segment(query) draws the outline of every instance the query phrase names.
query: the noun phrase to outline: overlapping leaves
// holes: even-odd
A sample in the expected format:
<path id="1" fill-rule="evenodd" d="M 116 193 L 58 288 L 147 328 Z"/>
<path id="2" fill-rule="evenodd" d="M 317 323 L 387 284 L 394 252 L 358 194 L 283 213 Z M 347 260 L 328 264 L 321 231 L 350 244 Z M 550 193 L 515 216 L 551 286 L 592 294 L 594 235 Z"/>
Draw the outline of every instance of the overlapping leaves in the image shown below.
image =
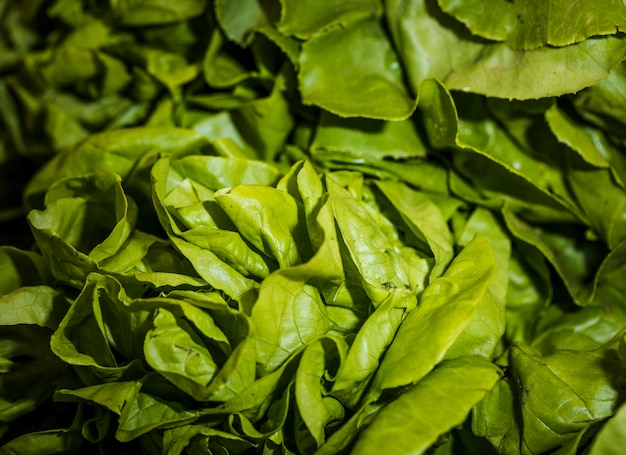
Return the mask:
<path id="1" fill-rule="evenodd" d="M 505 454 L 603 452 L 622 445 L 624 353 L 625 162 L 624 155 L 624 8 L 622 3 L 498 1 L 488 7 L 471 0 L 353 1 L 217 0 L 94 2 L 75 0 L 20 2 L 0 1 L 0 224 L 0 250 L 1 450 L 19 453 L 75 453 L 83 451 L 150 453 L 418 453 L 495 452 Z"/>

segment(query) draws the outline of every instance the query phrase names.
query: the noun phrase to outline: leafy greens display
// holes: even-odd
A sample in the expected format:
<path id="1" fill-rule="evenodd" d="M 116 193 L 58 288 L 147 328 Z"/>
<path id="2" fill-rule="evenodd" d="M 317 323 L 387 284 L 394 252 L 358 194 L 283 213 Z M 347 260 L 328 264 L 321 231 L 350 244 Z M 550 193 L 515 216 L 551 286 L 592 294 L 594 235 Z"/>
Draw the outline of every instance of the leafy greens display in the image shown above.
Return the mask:
<path id="1" fill-rule="evenodd" d="M 626 337 L 626 258 L 625 9 L 621 2 L 544 2 L 445 0 L 237 0 L 110 0 L 0 0 L 0 354 L 0 453 L 301 454 L 605 454 L 625 445 Z"/>

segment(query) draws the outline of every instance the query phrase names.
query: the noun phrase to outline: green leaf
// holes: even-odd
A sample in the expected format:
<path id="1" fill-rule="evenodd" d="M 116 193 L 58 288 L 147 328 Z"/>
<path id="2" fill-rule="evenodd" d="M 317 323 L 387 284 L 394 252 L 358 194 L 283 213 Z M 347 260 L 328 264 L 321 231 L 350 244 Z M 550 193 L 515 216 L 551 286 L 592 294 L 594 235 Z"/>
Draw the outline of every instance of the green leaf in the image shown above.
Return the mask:
<path id="1" fill-rule="evenodd" d="M 22 250 L 8 246 L 2 246 L 0 249 L 0 269 L 3 279 L 0 285 L 0 296 L 4 296 L 14 291 L 18 291 L 22 286 L 33 286 L 45 284 L 49 284 L 51 281 L 50 273 L 40 255 L 32 252 Z"/>
<path id="2" fill-rule="evenodd" d="M 539 251 L 533 247 L 519 242 L 514 242 L 512 246 L 512 252 L 509 262 L 509 275 L 506 302 L 506 321 L 505 330 L 507 339 L 514 342 L 529 341 L 534 337 L 534 325 L 538 320 L 539 316 L 551 303 L 553 295 L 553 287 L 550 277 L 550 270 L 545 259 Z"/>
<path id="3" fill-rule="evenodd" d="M 152 169 L 152 180 L 154 187 L 154 202 L 156 211 L 161 223 L 174 245 L 191 263 L 199 275 L 215 288 L 223 291 L 235 300 L 251 298 L 253 292 L 258 286 L 255 281 L 248 279 L 231 266 L 224 262 L 212 251 L 187 241 L 182 236 L 183 232 L 166 206 L 166 199 L 169 198 L 177 204 L 184 205 L 184 202 L 180 204 L 181 192 L 177 192 L 170 196 L 180 185 L 180 174 L 171 173 L 170 162 L 167 158 L 157 162 Z M 213 191 L 205 187 L 203 191 L 207 199 L 212 198 Z M 194 194 L 192 199 L 195 204 L 198 200 L 198 196 Z"/>
<path id="4" fill-rule="evenodd" d="M 616 180 L 617 184 L 623 187 L 626 180 L 626 160 L 611 139 L 612 127 L 604 124 L 602 129 L 580 121 L 568 114 L 564 109 L 560 109 L 555 105 L 546 112 L 546 119 L 552 131 L 559 141 L 566 144 L 570 148 L 578 153 L 586 163 L 599 168 L 608 168 L 611 172 L 612 177 Z M 590 117 L 589 122 L 597 123 L 597 121 Z M 582 99 L 582 96 L 576 98 L 575 103 Z M 583 116 L 589 118 L 589 115 L 582 112 Z M 620 88 L 615 88 L 614 93 L 618 92 Z"/>
<path id="5" fill-rule="evenodd" d="M 484 4 L 471 0 L 437 0 L 443 10 L 465 24 L 475 34 L 492 40 L 503 41 L 515 49 L 531 49 L 548 45 L 553 46 L 564 46 L 582 41 L 593 36 L 615 34 L 623 30 L 626 24 L 626 8 L 622 2 L 616 1 L 599 4 L 590 0 L 578 2 L 575 8 L 566 0 L 511 2 L 504 0 L 495 1 L 486 8 Z"/>
<path id="6" fill-rule="evenodd" d="M 217 192 L 214 196 L 216 201 L 245 239 L 263 253 L 278 262 L 281 268 L 292 266 L 304 261 L 308 256 L 306 241 L 306 233 L 303 229 L 300 210 L 296 201 L 287 193 L 270 187 L 247 185 L 242 185 L 229 190 L 225 189 Z"/>
<path id="7" fill-rule="evenodd" d="M 334 397 L 328 395 L 323 385 L 326 376 L 332 373 L 343 354 L 342 349 L 345 345 L 337 340 L 327 337 L 310 344 L 303 353 L 295 378 L 295 396 L 299 414 L 314 441 L 313 447 L 308 447 L 304 440 L 297 442 L 301 451 L 307 451 L 314 450 L 323 445 L 326 439 L 326 431 L 332 424 L 343 419 L 344 413 L 343 405 Z"/>
<path id="8" fill-rule="evenodd" d="M 148 329 L 147 324 L 150 316 L 149 312 L 132 312 L 126 305 L 129 299 L 119 282 L 110 277 L 94 274 L 88 276 L 84 288 L 74 302 L 50 339 L 50 345 L 54 353 L 67 363 L 78 367 L 87 382 L 93 381 L 96 377 L 106 381 L 116 381 L 125 376 L 133 378 L 141 372 L 143 340 Z"/>
<path id="9" fill-rule="evenodd" d="M 567 173 L 568 181 L 581 207 L 588 217 L 590 225 L 609 248 L 613 249 L 626 238 L 626 191 L 621 183 L 616 181 L 610 170 L 590 166 L 582 161 L 579 157 L 575 156 L 570 161 L 570 165 Z"/>
<path id="10" fill-rule="evenodd" d="M 555 104 L 546 111 L 546 119 L 552 131 L 558 139 L 580 154 L 581 157 L 588 163 L 597 167 L 608 167 L 609 154 L 607 149 L 611 147 L 606 138 L 599 132 L 588 126 L 580 124 L 576 122 Z"/>
<path id="11" fill-rule="evenodd" d="M 0 306 L 2 310 L 0 317 L 0 325 L 8 325 L 29 324 L 52 329 L 56 329 L 68 308 L 68 301 L 61 291 L 43 285 L 41 286 L 25 286 L 7 295 L 0 297 Z"/>
<path id="12" fill-rule="evenodd" d="M 608 76 L 611 70 L 623 60 L 626 44 L 622 36 L 611 36 L 588 39 L 580 43 L 562 47 L 543 47 L 533 50 L 516 50 L 503 43 L 495 43 L 476 38 L 461 24 L 443 12 L 435 2 L 421 0 L 408 3 L 398 0 L 388 0 L 385 4 L 391 37 L 407 74 L 409 85 L 414 92 L 418 92 L 420 84 L 427 78 L 436 78 L 444 82 L 449 89 L 459 90 L 507 99 L 531 99 L 573 93 L 599 82 Z"/>
<path id="13" fill-rule="evenodd" d="M 493 277 L 489 282 L 486 292 L 477 304 L 476 313 L 465 329 L 446 353 L 446 358 L 453 358 L 464 355 L 480 355 L 490 358 L 497 355 L 497 348 L 506 330 L 506 320 L 505 311 L 508 287 L 509 273 L 509 260 L 511 252 L 511 241 L 504 228 L 503 224 L 488 211 L 477 208 L 467 221 L 458 243 L 466 246 L 477 234 L 488 240 L 494 254 L 495 262 L 495 269 Z"/>
<path id="14" fill-rule="evenodd" d="M 100 405 L 114 413 L 120 415 L 125 403 L 131 399 L 136 394 L 142 383 L 135 381 L 123 381 L 89 386 L 71 390 L 67 389 L 59 389 L 55 394 L 55 399 L 62 401 L 83 400 L 89 401 Z"/>
<path id="15" fill-rule="evenodd" d="M 456 359 L 444 362 L 420 381 L 382 409 L 376 416 L 370 425 L 365 428 L 359 436 L 353 449 L 353 453 L 374 454 L 389 450 L 395 454 L 424 454 L 430 446 L 436 442 L 439 437 L 464 421 L 471 409 L 494 385 L 500 376 L 500 371 L 494 364 L 478 358 L 468 357 L 460 357 Z"/>
<path id="16" fill-rule="evenodd" d="M 72 454 L 78 453 L 84 443 L 84 439 L 81 430 L 81 420 L 82 416 L 79 410 L 67 428 L 59 428 L 59 426 L 52 429 L 30 432 L 22 434 L 3 445 L 0 449 L 4 452 L 10 454 L 39 455 L 54 455 L 64 453 Z"/>
<path id="17" fill-rule="evenodd" d="M 342 188 L 331 175 L 326 181 L 330 197 L 329 201 L 336 221 L 339 233 L 347 251 L 357 270 L 359 275 L 358 279 L 375 306 L 379 305 L 388 295 L 390 289 L 397 288 L 412 290 L 412 283 L 410 272 L 401 261 L 401 257 L 396 250 L 393 237 L 381 227 L 381 223 L 376 218 L 371 208 L 350 195 L 349 190 Z"/>
<path id="18" fill-rule="evenodd" d="M 45 192 L 52 183 L 67 177 L 78 177 L 88 173 L 110 171 L 120 175 L 123 179 L 129 174 L 139 159 L 145 154 L 154 150 L 162 150 L 183 155 L 192 151 L 196 153 L 208 149 L 209 143 L 205 138 L 191 131 L 182 129 L 153 127 L 155 128 L 131 128 L 112 131 L 91 136 L 85 141 L 50 160 L 41 168 L 27 186 L 24 196 L 28 208 L 40 208 L 43 202 L 43 196 Z"/>
<path id="19" fill-rule="evenodd" d="M 155 374 L 145 377 L 141 382 L 141 387 L 135 387 L 123 408 L 118 427 L 115 433 L 115 438 L 122 442 L 127 442 L 153 430 L 171 427 L 182 426 L 195 421 L 211 411 L 203 410 L 189 410 L 179 401 L 173 401 L 171 385 L 164 379 Z"/>
<path id="20" fill-rule="evenodd" d="M 610 343 L 595 351 L 570 352 L 562 351 L 540 360 L 532 354 L 521 349 L 512 351 L 512 360 L 521 389 L 522 399 L 528 411 L 523 414 L 524 442 L 534 452 L 549 450 L 572 433 L 574 429 L 580 429 L 586 422 L 603 420 L 612 414 L 618 395 L 618 390 L 621 385 L 619 381 L 612 381 L 605 372 L 607 370 L 619 376 L 624 366 L 611 359 L 610 353 L 616 343 Z M 580 367 L 585 368 L 586 374 L 583 381 L 577 372 Z M 562 417 L 555 417 L 553 409 L 560 409 Z"/>
<path id="21" fill-rule="evenodd" d="M 301 351 L 289 358 L 273 372 L 263 375 L 250 384 L 246 388 L 234 395 L 220 407 L 219 411 L 233 415 L 239 414 L 252 422 L 257 423 L 267 416 L 267 422 L 263 427 L 264 432 L 274 433 L 282 427 L 289 411 L 289 401 L 295 372 L 301 356 Z"/>
<path id="22" fill-rule="evenodd" d="M 609 76 L 598 83 L 582 91 L 574 96 L 572 101 L 576 111 L 593 124 L 610 133 L 617 134 L 621 136 L 623 131 L 623 113 L 624 105 L 622 101 L 626 94 L 624 88 L 626 73 L 626 65 L 620 64 L 613 70 Z"/>
<path id="23" fill-rule="evenodd" d="M 553 305 L 543 312 L 534 329 L 535 335 L 528 338 L 533 348 L 545 354 L 551 354 L 561 350 L 590 350 L 595 349 L 609 342 L 623 330 L 626 322 L 626 311 L 619 307 L 612 307 L 606 301 L 606 306 L 587 306 L 575 312 L 568 312 L 555 305 Z"/>
<path id="24" fill-rule="evenodd" d="M 164 376 L 182 390 L 188 393 L 199 401 L 205 401 L 204 391 L 216 373 L 217 366 L 210 352 L 195 333 L 191 325 L 162 308 L 156 311 L 154 322 L 154 328 L 147 334 L 144 349 L 147 362 L 158 372 Z"/>
<path id="25" fill-rule="evenodd" d="M 197 276 L 189 266 L 159 239 L 133 229 L 139 213 L 133 199 L 128 199 L 122 187 L 120 177 L 110 172 L 102 172 L 59 181 L 52 185 L 46 194 L 46 207 L 44 211 L 32 210 L 28 217 L 32 230 L 47 263 L 56 279 L 81 288 L 88 274 L 92 272 L 98 272 L 115 276 L 131 287 L 137 286 L 142 287 L 145 281 L 158 287 L 186 284 L 200 284 Z"/>
<path id="26" fill-rule="evenodd" d="M 598 83 L 610 75 L 611 71 L 623 60 L 626 52 L 626 39 L 621 35 L 598 38 L 591 38 L 580 43 L 558 48 L 546 47 L 528 51 L 516 51 L 503 44 L 492 45 L 482 51 L 480 60 L 460 71 L 454 71 L 443 80 L 450 89 L 468 91 L 505 99 L 535 99 L 552 96 L 558 96 L 575 92 Z"/>
<path id="27" fill-rule="evenodd" d="M 255 355 L 249 339 L 250 331 L 248 319 L 241 313 L 228 307 L 220 296 L 208 294 L 202 295 L 184 291 L 175 291 L 166 296 L 128 300 L 122 294 L 122 303 L 133 319 L 121 314 L 113 315 L 111 310 L 104 312 L 103 324 L 116 327 L 107 329 L 107 341 L 128 359 L 141 359 L 145 356 L 146 363 L 178 387 L 199 401 L 227 401 L 247 388 L 254 380 Z M 123 323 L 127 326 L 125 330 L 118 330 Z M 135 327 L 127 327 L 134 323 Z"/>
<path id="28" fill-rule="evenodd" d="M 626 436 L 623 430 L 626 420 L 626 406 L 622 405 L 617 410 L 614 416 L 608 419 L 606 423 L 602 427 L 595 437 L 588 453 L 591 455 L 597 455 L 602 454 L 611 455 L 618 454 L 626 441 Z"/>
<path id="29" fill-rule="evenodd" d="M 0 422 L 11 422 L 34 411 L 52 396 L 55 387 L 54 383 L 67 372 L 66 365 L 57 358 L 50 349 L 50 339 L 51 331 L 47 328 L 30 324 L 26 320 L 20 324 L 0 326 Z"/>
<path id="30" fill-rule="evenodd" d="M 473 318 L 480 300 L 485 293 L 495 270 L 495 262 L 491 246 L 482 236 L 476 236 L 453 261 L 443 276 L 432 281 L 422 295 L 416 308 L 409 313 L 402 323 L 377 372 L 370 392 L 375 394 L 386 390 L 415 384 L 431 371 L 444 357 L 446 353 Z M 406 362 L 415 366 L 407 370 Z"/>
<path id="31" fill-rule="evenodd" d="M 594 283 L 594 292 L 592 295 L 592 304 L 610 309 L 619 302 L 624 291 L 624 284 L 619 278 L 624 270 L 624 258 L 626 254 L 626 241 L 621 243 L 612 251 L 608 254 L 598 268 Z"/>
<path id="32" fill-rule="evenodd" d="M 449 264 L 453 257 L 452 236 L 441 211 L 437 205 L 431 201 L 426 194 L 412 190 L 407 186 L 392 182 L 381 181 L 375 184 L 389 200 L 396 209 L 413 234 L 428 245 L 435 259 L 435 264 L 430 275 L 430 280 L 436 278 L 442 274 Z"/>
<path id="33" fill-rule="evenodd" d="M 507 454 L 531 453 L 521 442 L 522 427 L 519 422 L 519 417 L 516 413 L 516 400 L 519 387 L 511 376 L 506 376 L 496 384 L 474 408 L 472 416 L 472 430 L 474 434 L 487 440 L 492 444 L 498 453 Z"/>
<path id="34" fill-rule="evenodd" d="M 280 10 L 277 2 L 260 0 L 245 0 L 245 3 L 226 0 L 218 0 L 215 5 L 216 12 L 216 16 L 222 28 L 230 39 L 236 42 L 244 44 L 250 43 L 253 33 L 258 30 L 264 27 L 268 27 L 277 20 Z"/>
<path id="35" fill-rule="evenodd" d="M 526 212 L 564 212 L 559 218 L 585 217 L 580 211 L 562 171 L 566 163 L 558 153 L 558 145 L 544 124 L 543 116 L 537 116 L 535 120 L 523 110 L 526 105 L 493 101 L 489 105 L 485 99 L 474 96 L 457 94 L 455 101 L 442 84 L 429 80 L 421 85 L 422 110 L 427 115 L 425 125 L 431 141 L 437 148 L 450 147 L 459 148 L 453 157 L 455 167 L 464 175 L 476 183 L 484 194 L 497 193 L 496 197 L 506 199 L 509 207 Z M 483 156 L 494 162 L 488 166 L 494 170 L 486 174 L 482 168 Z M 509 186 L 508 179 L 518 177 L 521 182 Z M 516 108 L 527 114 L 522 117 Z M 529 188 L 522 191 L 522 186 Z M 540 140 L 545 135 L 546 139 Z"/>
<path id="36" fill-rule="evenodd" d="M 374 374 L 383 360 L 385 352 L 393 341 L 399 327 L 407 313 L 416 305 L 415 296 L 407 297 L 404 293 L 394 292 L 367 318 L 353 340 L 345 357 L 336 374 L 332 388 L 330 392 L 331 396 L 336 397 L 348 408 L 356 408 L 367 389 Z"/>
<path id="37" fill-rule="evenodd" d="M 376 166 L 384 166 L 384 160 L 406 160 L 424 157 L 426 153 L 426 148 L 418 132 L 414 121 L 410 119 L 399 121 L 388 121 L 359 118 L 341 118 L 322 110 L 311 146 L 311 154 L 317 160 L 334 162 L 329 164 L 344 165 L 348 163 L 369 164 Z"/>
<path id="38" fill-rule="evenodd" d="M 570 294 L 576 303 L 583 306 L 589 303 L 594 291 L 593 277 L 597 268 L 604 258 L 605 250 L 600 242 L 585 239 L 580 227 L 575 225 L 558 225 L 558 227 L 547 225 L 540 226 L 529 223 L 505 209 L 503 213 L 506 225 L 513 235 L 523 241 L 538 248 L 560 276 Z"/>
<path id="39" fill-rule="evenodd" d="M 208 450 L 214 453 L 229 453 L 230 450 L 236 453 L 241 453 L 246 450 L 253 450 L 256 446 L 246 439 L 239 437 L 228 432 L 217 429 L 205 424 L 193 425 L 186 425 L 164 430 L 164 441 L 166 441 L 164 448 L 168 453 L 175 454 L 188 453 L 193 454 Z"/>
<path id="40" fill-rule="evenodd" d="M 215 28 L 209 40 L 202 64 L 203 74 L 205 80 L 210 87 L 223 88 L 234 86 L 251 77 L 258 75 L 258 72 L 248 70 L 240 60 L 237 53 L 228 52 L 230 49 L 223 33 L 220 28 Z"/>
<path id="41" fill-rule="evenodd" d="M 345 452 L 353 443 L 360 431 L 369 424 L 381 409 L 384 405 L 377 403 L 365 402 L 350 418 L 329 437 L 324 445 L 316 451 L 316 455 L 330 455 Z"/>
<path id="42" fill-rule="evenodd" d="M 327 332 L 333 325 L 326 312 L 318 289 L 302 281 L 303 275 L 298 274 L 298 267 L 277 272 L 266 279 L 261 286 L 258 298 L 252 309 L 251 317 L 255 328 L 257 357 L 261 371 L 268 372 L 274 371 L 292 354 Z"/>
<path id="43" fill-rule="evenodd" d="M 345 27 L 334 27 L 313 37 L 303 44 L 299 62 L 300 68 L 298 75 L 299 88 L 304 103 L 319 106 L 341 117 L 352 117 L 356 116 L 388 120 L 402 120 L 408 118 L 415 108 L 415 101 L 405 88 L 401 66 L 379 20 L 375 19 L 365 19 Z"/>
<path id="44" fill-rule="evenodd" d="M 382 7 L 379 0 L 351 0 L 339 3 L 332 0 L 318 1 L 306 0 L 302 1 L 294 0 L 281 0 L 281 17 L 278 27 L 279 31 L 286 35 L 294 35 L 301 39 L 308 39 L 317 32 L 330 26 L 338 23 L 345 26 L 364 18 L 377 16 L 381 15 Z"/>
<path id="45" fill-rule="evenodd" d="M 139 26 L 154 25 L 175 22 L 188 19 L 199 15 L 205 10 L 206 0 L 182 0 L 174 5 L 167 1 L 161 0 L 140 0 L 128 2 L 112 2 L 113 11 L 123 25 L 128 26 Z"/>
<path id="46" fill-rule="evenodd" d="M 574 438 L 590 424 L 598 423 L 610 417 L 619 401 L 624 365 L 617 357 L 617 349 L 621 339 L 621 335 L 594 350 L 559 350 L 544 356 L 537 353 L 524 346 L 514 346 L 509 353 L 509 368 L 513 378 L 504 389 L 494 389 L 477 408 L 474 420 L 474 426 L 478 435 L 487 437 L 502 453 L 518 453 L 521 446 L 524 453 L 543 453 L 560 447 Z M 585 375 L 580 375 L 581 370 L 585 371 Z"/>

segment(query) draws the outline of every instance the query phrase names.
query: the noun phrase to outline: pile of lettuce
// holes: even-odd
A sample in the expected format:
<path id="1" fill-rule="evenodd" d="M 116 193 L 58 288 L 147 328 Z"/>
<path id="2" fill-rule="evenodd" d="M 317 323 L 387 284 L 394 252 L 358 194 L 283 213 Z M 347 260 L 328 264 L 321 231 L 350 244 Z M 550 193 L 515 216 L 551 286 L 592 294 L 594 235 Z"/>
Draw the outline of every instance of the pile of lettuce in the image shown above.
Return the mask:
<path id="1" fill-rule="evenodd" d="M 626 7 L 623 2 L 506 0 L 0 0 L 0 454 L 340 454 L 618 454 L 626 444 L 626 65 Z"/>

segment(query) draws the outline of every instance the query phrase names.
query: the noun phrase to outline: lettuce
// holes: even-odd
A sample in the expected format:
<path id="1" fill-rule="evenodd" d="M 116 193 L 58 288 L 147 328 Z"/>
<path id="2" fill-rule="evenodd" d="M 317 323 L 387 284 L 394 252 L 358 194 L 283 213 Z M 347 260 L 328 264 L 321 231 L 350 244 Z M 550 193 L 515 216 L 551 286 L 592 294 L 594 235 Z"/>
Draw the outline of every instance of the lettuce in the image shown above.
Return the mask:
<path id="1" fill-rule="evenodd" d="M 488 8 L 474 0 L 251 0 L 5 1 L 0 3 L 0 435 L 1 453 L 277 453 L 286 454 L 389 453 L 601 454 L 623 446 L 625 345 L 626 171 L 624 121 L 626 11 L 621 2 L 520 2 L 496 1 Z"/>

